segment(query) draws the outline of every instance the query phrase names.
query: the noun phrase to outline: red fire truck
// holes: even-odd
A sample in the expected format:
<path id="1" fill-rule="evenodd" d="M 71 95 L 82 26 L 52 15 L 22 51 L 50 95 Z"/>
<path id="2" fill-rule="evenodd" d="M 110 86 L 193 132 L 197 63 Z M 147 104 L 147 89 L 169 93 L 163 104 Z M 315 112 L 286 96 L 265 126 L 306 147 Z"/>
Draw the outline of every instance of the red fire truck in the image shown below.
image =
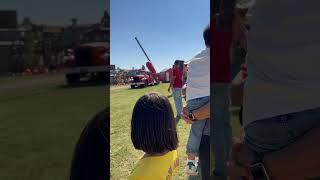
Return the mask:
<path id="1" fill-rule="evenodd" d="M 109 70 L 109 64 L 110 60 L 109 55 L 110 53 L 109 48 L 109 44 L 106 38 L 96 38 L 101 40 L 93 42 L 87 41 L 81 44 L 77 47 L 73 49 L 73 59 L 67 63 L 66 72 L 65 77 L 66 75 L 66 81 L 70 84 L 79 82 L 81 77 L 86 77 L 90 76 L 93 77 L 97 77 L 98 79 L 106 81 L 109 78 L 107 77 Z M 101 29 L 101 33 L 99 34 L 103 37 L 107 34 L 107 29 Z"/>
<path id="2" fill-rule="evenodd" d="M 135 75 L 131 77 L 130 77 L 129 81 L 131 88 L 140 87 L 146 87 L 150 85 L 155 85 L 159 84 L 159 78 L 155 77 L 151 72 L 144 70 L 140 69 L 142 70 L 137 71 Z"/>
<path id="3" fill-rule="evenodd" d="M 139 70 L 134 76 L 129 79 L 129 81 L 131 88 L 134 88 L 138 86 L 141 87 L 146 87 L 149 85 L 156 85 L 160 83 L 160 77 L 158 73 L 156 71 L 151 61 L 145 51 L 136 37 L 135 38 L 135 39 L 138 44 L 146 57 L 147 57 L 148 61 L 146 64 L 147 67 L 149 71 L 143 70 Z"/>

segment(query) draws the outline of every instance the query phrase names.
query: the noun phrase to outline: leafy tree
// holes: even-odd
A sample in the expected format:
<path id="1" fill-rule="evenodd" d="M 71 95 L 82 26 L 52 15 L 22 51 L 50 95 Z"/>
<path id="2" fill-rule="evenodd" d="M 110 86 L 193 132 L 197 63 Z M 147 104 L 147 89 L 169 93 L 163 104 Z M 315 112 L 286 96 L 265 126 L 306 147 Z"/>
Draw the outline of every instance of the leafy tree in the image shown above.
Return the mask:
<path id="1" fill-rule="evenodd" d="M 122 85 L 128 83 L 128 72 L 121 70 L 123 71 L 120 71 L 116 74 L 115 79 L 115 84 L 120 85 Z"/>
<path id="2" fill-rule="evenodd" d="M 22 65 L 26 68 L 31 68 L 36 65 L 37 61 L 36 53 L 37 49 L 37 41 L 38 37 L 37 30 L 29 17 L 25 17 L 22 22 L 20 26 L 24 29 L 24 33 L 22 39 L 20 39 L 20 45 L 22 49 L 22 55 L 24 63 L 24 65 Z"/>
<path id="3" fill-rule="evenodd" d="M 106 11 L 104 11 L 104 14 L 102 18 L 101 19 L 100 23 L 102 27 L 108 27 L 109 25 L 110 20 L 109 22 L 110 18 L 109 13 Z"/>
<path id="4" fill-rule="evenodd" d="M 76 18 L 72 18 L 71 21 L 73 27 L 74 25 L 74 27 L 78 25 L 78 19 Z"/>

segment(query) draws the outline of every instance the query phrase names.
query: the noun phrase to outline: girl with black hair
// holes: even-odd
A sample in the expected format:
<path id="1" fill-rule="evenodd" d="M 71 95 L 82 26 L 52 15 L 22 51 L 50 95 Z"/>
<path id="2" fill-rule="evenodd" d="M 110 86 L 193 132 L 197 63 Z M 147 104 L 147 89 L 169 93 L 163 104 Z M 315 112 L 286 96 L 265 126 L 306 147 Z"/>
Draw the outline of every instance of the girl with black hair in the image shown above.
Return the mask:
<path id="1" fill-rule="evenodd" d="M 131 173 L 128 180 L 170 180 L 174 179 L 179 167 L 179 161 L 177 153 L 178 141 L 176 126 L 176 122 L 174 118 L 173 111 L 168 98 L 157 93 L 150 93 L 141 97 L 136 103 L 132 113 L 131 130 L 131 139 L 133 144 L 136 149 L 145 152 L 144 156 L 140 159 Z"/>
<path id="2" fill-rule="evenodd" d="M 110 140 L 108 132 L 109 132 L 109 118 L 110 113 L 108 108 L 107 108 L 96 115 L 89 121 L 85 127 L 82 132 L 75 148 L 71 165 L 70 180 L 105 180 L 109 178 L 109 170 L 110 166 L 109 162 L 110 160 L 109 153 L 110 147 L 109 140 Z"/>

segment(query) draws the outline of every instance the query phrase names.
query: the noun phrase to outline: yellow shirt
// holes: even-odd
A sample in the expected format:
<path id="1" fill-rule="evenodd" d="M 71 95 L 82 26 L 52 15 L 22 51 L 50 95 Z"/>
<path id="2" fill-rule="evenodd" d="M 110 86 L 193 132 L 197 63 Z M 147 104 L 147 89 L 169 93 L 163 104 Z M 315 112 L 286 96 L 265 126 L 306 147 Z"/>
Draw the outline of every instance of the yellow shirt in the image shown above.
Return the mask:
<path id="1" fill-rule="evenodd" d="M 179 161 L 176 150 L 168 152 L 164 155 L 160 156 L 153 156 L 147 157 L 140 159 L 129 177 L 129 180 L 172 180 L 176 177 L 174 177 L 178 171 L 179 165 Z"/>

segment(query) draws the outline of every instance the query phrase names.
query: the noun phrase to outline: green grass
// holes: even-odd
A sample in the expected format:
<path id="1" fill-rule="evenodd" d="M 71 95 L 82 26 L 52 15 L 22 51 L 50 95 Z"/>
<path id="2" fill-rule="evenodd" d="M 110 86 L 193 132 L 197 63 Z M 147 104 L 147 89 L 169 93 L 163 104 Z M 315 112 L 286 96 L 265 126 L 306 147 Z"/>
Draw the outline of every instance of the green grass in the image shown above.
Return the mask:
<path id="1" fill-rule="evenodd" d="M 40 74 L 38 75 L 27 75 L 21 76 L 23 75 L 15 76 L 0 76 L 0 83 L 12 83 L 12 81 L 21 82 L 25 82 L 29 80 L 38 80 L 45 79 L 52 76 L 53 75 L 47 74 Z M 54 77 L 60 76 L 64 76 L 65 75 L 58 73 L 60 74 L 55 74 Z"/>
<path id="2" fill-rule="evenodd" d="M 96 113 L 105 107 L 107 96 L 107 91 L 105 86 L 87 86 L 70 88 L 65 86 L 61 86 L 64 82 L 61 84 L 51 84 L 43 85 L 39 88 L 28 87 L 15 89 L 8 92 L 3 92 L 0 97 L 0 179 L 9 180 L 68 180 L 70 164 L 74 147 L 87 121 Z M 18 79 L 22 82 L 44 77 L 30 77 Z M 10 83 L 6 79 L 6 83 Z"/>
<path id="3" fill-rule="evenodd" d="M 111 159 L 111 179 L 117 180 L 126 179 L 130 173 L 133 168 L 135 164 L 143 154 L 143 152 L 135 150 L 131 142 L 130 135 L 130 120 L 133 107 L 138 98 L 144 94 L 148 92 L 159 92 L 167 97 L 170 94 L 167 91 L 168 84 L 161 84 L 157 86 L 154 86 L 142 89 L 117 89 L 111 90 L 110 94 L 110 104 L 111 116 L 110 123 L 111 127 L 110 131 L 111 147 L 110 153 Z M 190 125 L 188 125 L 181 120 L 178 125 L 179 146 L 178 151 L 180 157 L 184 160 L 186 159 L 185 148 L 189 132 Z M 234 134 L 238 136 L 240 134 L 241 130 L 236 117 L 237 109 L 235 109 L 232 118 L 232 125 L 234 130 Z M 178 179 L 188 179 L 183 171 L 184 165 L 184 161 L 182 161 L 179 174 L 178 175 Z M 169 98 L 170 101 L 174 108 L 173 98 Z"/>

